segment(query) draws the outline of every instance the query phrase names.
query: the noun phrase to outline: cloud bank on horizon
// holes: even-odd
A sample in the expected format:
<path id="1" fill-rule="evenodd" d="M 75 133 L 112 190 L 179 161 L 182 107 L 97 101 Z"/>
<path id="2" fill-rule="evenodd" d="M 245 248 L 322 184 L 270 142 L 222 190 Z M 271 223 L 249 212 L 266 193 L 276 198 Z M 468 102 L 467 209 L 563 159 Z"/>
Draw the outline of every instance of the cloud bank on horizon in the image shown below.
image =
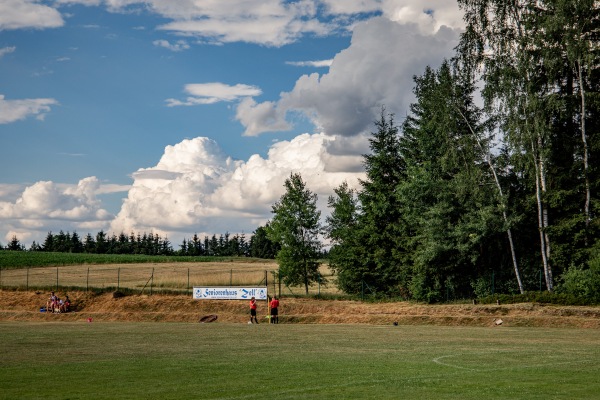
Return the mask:
<path id="1" fill-rule="evenodd" d="M 327 215 L 326 198 L 344 181 L 356 188 L 363 177 L 362 154 L 368 153 L 368 135 L 382 108 L 400 118 L 407 113 L 412 99 L 413 76 L 423 73 L 426 66 L 436 66 L 452 55 L 462 24 L 462 16 L 455 3 L 444 0 L 306 0 L 291 2 L 279 0 L 240 0 L 220 2 L 156 0 L 59 0 L 52 2 L 28 0 L 4 0 L 0 5 L 0 31 L 60 29 L 70 24 L 69 10 L 73 6 L 102 7 L 113 13 L 159 16 L 161 21 L 152 29 L 165 32 L 176 39 L 151 41 L 150 45 L 176 53 L 188 51 L 193 46 L 226 46 L 237 43 L 250 43 L 276 48 L 287 46 L 311 36 L 351 35 L 350 45 L 328 60 L 290 60 L 288 65 L 306 68 L 328 68 L 325 72 L 300 73 L 293 86 L 281 89 L 277 98 L 264 99 L 262 88 L 249 82 L 189 81 L 180 88 L 182 93 L 164 93 L 164 107 L 176 109 L 227 103 L 242 128 L 240 136 L 254 137 L 292 130 L 298 114 L 314 125 L 314 133 L 300 133 L 290 140 L 280 140 L 271 144 L 265 156 L 254 154 L 243 160 L 237 160 L 226 154 L 216 140 L 205 137 L 187 138 L 167 146 L 154 166 L 139 166 L 136 171 L 129 171 L 132 185 L 119 185 L 101 181 L 94 176 L 84 177 L 73 183 L 42 181 L 31 183 L 0 183 L 0 242 L 10 240 L 15 234 L 22 242 L 41 241 L 49 231 L 110 232 L 154 232 L 167 235 L 174 245 L 193 234 L 250 233 L 270 219 L 271 206 L 284 192 L 283 182 L 292 173 L 300 173 L 310 189 L 318 195 L 322 215 Z M 46 97 L 12 99 L 0 93 L 0 124 L 10 124 L 29 118 L 42 119 L 64 105 L 50 92 Z M 100 198 L 106 193 L 122 193 L 126 196 L 117 212 L 110 212 Z M 0 58 L 19 55 L 19 48 L 7 43 L 0 48 Z"/>

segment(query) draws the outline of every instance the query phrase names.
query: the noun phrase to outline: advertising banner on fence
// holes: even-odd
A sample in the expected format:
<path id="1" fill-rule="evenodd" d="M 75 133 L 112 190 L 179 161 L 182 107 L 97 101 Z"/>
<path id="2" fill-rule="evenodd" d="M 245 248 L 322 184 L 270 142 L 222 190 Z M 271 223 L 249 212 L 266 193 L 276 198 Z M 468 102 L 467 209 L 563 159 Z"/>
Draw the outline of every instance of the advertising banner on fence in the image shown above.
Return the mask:
<path id="1" fill-rule="evenodd" d="M 207 299 L 230 300 L 245 300 L 254 297 L 258 300 L 267 300 L 267 287 L 194 287 L 193 294 L 193 299 L 203 300 Z"/>

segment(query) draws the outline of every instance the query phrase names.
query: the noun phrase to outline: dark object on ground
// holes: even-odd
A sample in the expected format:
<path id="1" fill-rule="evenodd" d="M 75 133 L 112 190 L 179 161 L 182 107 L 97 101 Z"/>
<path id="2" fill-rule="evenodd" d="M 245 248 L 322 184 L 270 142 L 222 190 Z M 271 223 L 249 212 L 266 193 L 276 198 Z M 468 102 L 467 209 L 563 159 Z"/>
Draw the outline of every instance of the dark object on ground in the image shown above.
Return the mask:
<path id="1" fill-rule="evenodd" d="M 113 291 L 113 298 L 118 298 L 125 297 L 125 294 L 124 293 L 119 291 L 115 291 L 114 293 Z"/>
<path id="2" fill-rule="evenodd" d="M 398 326 L 398 322 L 394 322 L 393 324 L 394 326 Z"/>
<path id="3" fill-rule="evenodd" d="M 199 321 L 201 323 L 208 323 L 216 321 L 218 318 L 218 316 L 213 314 L 209 315 L 207 315 L 200 318 Z"/>

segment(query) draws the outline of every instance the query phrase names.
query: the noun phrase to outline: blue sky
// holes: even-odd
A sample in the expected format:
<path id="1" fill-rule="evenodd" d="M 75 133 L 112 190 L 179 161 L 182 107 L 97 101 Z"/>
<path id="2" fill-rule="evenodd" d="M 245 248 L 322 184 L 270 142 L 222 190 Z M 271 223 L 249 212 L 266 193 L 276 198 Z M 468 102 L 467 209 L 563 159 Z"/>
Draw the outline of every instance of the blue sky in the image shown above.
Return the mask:
<path id="1" fill-rule="evenodd" d="M 367 137 L 382 106 L 400 118 L 407 113 L 412 97 L 412 76 L 452 55 L 463 21 L 457 5 L 448 0 L 233 0 L 223 1 L 201 0 L 60 0 L 54 1 L 0 0 L 0 227 L 0 243 L 5 244 L 15 235 L 25 244 L 42 241 L 48 231 L 76 231 L 82 236 L 89 232 L 156 232 L 166 235 L 175 246 L 192 234 L 250 233 L 269 219 L 271 206 L 283 193 L 283 182 L 293 172 L 301 173 L 309 188 L 318 195 L 323 216 L 327 214 L 326 199 L 345 180 L 356 188 L 362 173 L 361 155 L 368 151 Z"/>

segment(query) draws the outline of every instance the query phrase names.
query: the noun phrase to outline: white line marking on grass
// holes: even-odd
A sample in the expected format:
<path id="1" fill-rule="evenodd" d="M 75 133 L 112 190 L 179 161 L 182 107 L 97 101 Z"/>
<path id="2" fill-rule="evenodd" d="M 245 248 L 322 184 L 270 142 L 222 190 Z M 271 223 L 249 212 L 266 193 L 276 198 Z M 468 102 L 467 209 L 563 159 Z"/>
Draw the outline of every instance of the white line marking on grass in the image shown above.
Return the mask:
<path id="1" fill-rule="evenodd" d="M 458 369 L 466 370 L 471 371 L 475 371 L 475 369 L 447 363 L 440 361 L 443 359 L 459 356 L 462 354 L 457 354 L 459 355 L 447 355 L 438 357 L 431 360 L 435 363 L 440 365 Z"/>

